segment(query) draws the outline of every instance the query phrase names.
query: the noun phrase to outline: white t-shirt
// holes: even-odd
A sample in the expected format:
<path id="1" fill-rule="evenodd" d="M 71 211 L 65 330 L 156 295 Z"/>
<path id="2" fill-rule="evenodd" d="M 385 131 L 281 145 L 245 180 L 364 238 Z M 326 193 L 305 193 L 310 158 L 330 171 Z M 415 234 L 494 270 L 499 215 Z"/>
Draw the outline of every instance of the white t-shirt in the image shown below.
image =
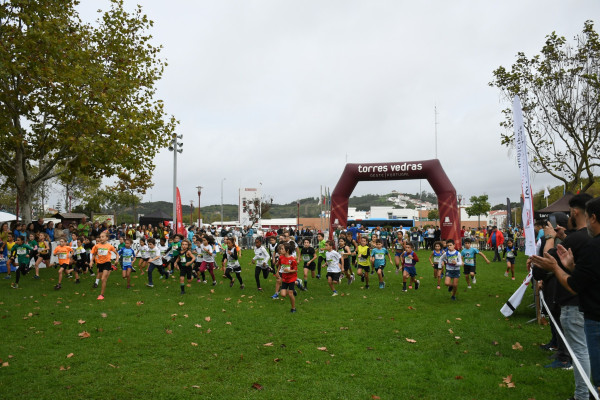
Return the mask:
<path id="1" fill-rule="evenodd" d="M 162 265 L 162 262 L 161 251 L 158 246 L 153 247 L 155 248 L 150 248 L 148 247 L 147 253 L 147 257 L 150 259 L 157 257 L 159 257 L 155 260 L 151 261 L 152 264 L 157 265 Z"/>
<path id="2" fill-rule="evenodd" d="M 337 251 L 333 250 L 326 253 L 327 272 L 336 273 L 340 273 L 341 271 L 340 264 L 341 256 Z"/>

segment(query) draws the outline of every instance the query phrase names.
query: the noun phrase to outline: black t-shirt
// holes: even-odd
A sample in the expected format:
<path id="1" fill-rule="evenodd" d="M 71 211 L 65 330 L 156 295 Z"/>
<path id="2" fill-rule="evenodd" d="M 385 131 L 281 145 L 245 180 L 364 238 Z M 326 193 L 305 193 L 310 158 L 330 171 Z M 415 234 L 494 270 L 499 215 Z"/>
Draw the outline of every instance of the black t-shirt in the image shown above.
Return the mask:
<path id="1" fill-rule="evenodd" d="M 582 251 L 592 238 L 588 235 L 587 227 L 568 234 L 562 244 L 567 249 L 571 249 L 573 253 L 576 265 L 581 255 Z M 575 306 L 579 305 L 579 300 L 577 295 L 574 295 L 561 285 L 558 285 L 555 295 L 557 303 L 561 306 Z M 564 269 L 560 260 L 554 247 L 547 252 L 558 260 L 558 264 Z"/>
<path id="2" fill-rule="evenodd" d="M 315 250 L 314 248 L 309 246 L 308 248 L 302 247 L 301 252 L 301 257 L 305 264 L 306 264 L 311 260 L 312 260 L 315 254 Z"/>
<path id="3" fill-rule="evenodd" d="M 595 235 L 580 252 L 580 256 L 573 272 L 567 281 L 568 285 L 579 295 L 580 307 L 584 314 L 584 318 L 600 322 L 600 235 Z"/>

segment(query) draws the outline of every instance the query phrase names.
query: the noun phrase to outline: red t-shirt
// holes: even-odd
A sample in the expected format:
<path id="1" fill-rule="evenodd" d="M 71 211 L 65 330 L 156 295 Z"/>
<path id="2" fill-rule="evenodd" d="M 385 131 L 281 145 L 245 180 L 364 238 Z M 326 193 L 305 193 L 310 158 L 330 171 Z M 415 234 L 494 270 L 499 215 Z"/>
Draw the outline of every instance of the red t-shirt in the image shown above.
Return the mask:
<path id="1" fill-rule="evenodd" d="M 284 269 L 289 267 L 292 271 L 287 273 L 282 273 L 282 281 L 288 283 L 295 282 L 297 278 L 297 263 L 296 258 L 292 256 L 288 257 L 279 255 L 280 270 Z"/>

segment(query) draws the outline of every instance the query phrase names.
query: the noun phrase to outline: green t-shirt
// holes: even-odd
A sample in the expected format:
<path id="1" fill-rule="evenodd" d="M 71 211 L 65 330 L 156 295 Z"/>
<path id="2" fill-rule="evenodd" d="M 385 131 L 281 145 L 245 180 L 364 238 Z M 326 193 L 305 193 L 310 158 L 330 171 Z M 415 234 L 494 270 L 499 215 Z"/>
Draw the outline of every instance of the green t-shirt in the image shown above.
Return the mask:
<path id="1" fill-rule="evenodd" d="M 80 234 L 85 236 L 89 236 L 89 232 L 90 228 L 88 224 L 80 224 L 82 223 L 78 224 L 77 228 Z"/>
<path id="2" fill-rule="evenodd" d="M 326 240 L 324 239 L 318 243 L 318 249 L 319 257 L 324 258 L 325 258 L 325 252 Z"/>
<path id="3" fill-rule="evenodd" d="M 386 231 L 382 231 L 381 234 L 381 239 L 387 239 L 389 233 Z"/>
<path id="4" fill-rule="evenodd" d="M 173 257 L 177 257 L 179 255 L 179 251 L 181 247 L 181 242 L 173 242 L 172 247 L 172 255 Z"/>
<path id="5" fill-rule="evenodd" d="M 34 249 L 27 244 L 23 244 L 19 245 L 15 244 L 12 249 L 14 255 L 15 254 L 18 262 L 21 266 L 22 265 L 28 266 L 30 261 L 30 252 Z"/>

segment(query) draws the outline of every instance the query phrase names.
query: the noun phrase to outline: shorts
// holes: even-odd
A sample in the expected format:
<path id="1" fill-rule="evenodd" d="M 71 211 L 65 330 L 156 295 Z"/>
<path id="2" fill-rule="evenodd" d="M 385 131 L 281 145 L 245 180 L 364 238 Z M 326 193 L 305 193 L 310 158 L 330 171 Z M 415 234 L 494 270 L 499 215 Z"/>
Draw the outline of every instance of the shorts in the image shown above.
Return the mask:
<path id="1" fill-rule="evenodd" d="M 510 258 L 508 258 L 507 256 L 506 261 L 512 265 L 516 264 L 515 263 L 515 259 L 514 257 Z"/>
<path id="2" fill-rule="evenodd" d="M 361 264 L 357 265 L 357 269 L 361 269 L 366 272 L 370 272 L 370 265 L 359 265 Z"/>
<path id="3" fill-rule="evenodd" d="M 214 262 L 210 262 L 202 261 L 201 265 L 200 266 L 200 272 L 204 272 L 207 270 L 213 270 L 215 269 L 215 265 Z"/>
<path id="4" fill-rule="evenodd" d="M 124 272 L 125 271 L 129 269 L 131 269 L 134 267 L 130 264 L 128 265 L 122 265 L 121 268 Z"/>
<path id="5" fill-rule="evenodd" d="M 241 266 L 227 266 L 226 268 L 226 272 L 232 272 L 232 271 L 236 273 L 241 273 Z"/>
<path id="6" fill-rule="evenodd" d="M 339 272 L 329 272 L 326 274 L 327 278 L 331 277 L 333 282 L 339 282 L 339 280 L 341 273 Z"/>
<path id="7" fill-rule="evenodd" d="M 385 265 L 386 264 L 382 264 L 380 265 L 375 266 L 374 264 L 374 270 L 377 271 L 379 269 L 384 269 Z"/>
<path id="8" fill-rule="evenodd" d="M 415 277 L 416 275 L 416 267 L 414 266 L 404 266 L 404 271 L 408 273 L 410 277 Z"/>
<path id="9" fill-rule="evenodd" d="M 283 290 L 289 290 L 293 291 L 295 287 L 295 281 L 293 282 L 282 282 L 280 289 Z"/>
<path id="10" fill-rule="evenodd" d="M 48 253 L 41 253 L 37 255 L 43 259 L 41 260 L 50 260 L 50 254 Z"/>
<path id="11" fill-rule="evenodd" d="M 105 263 L 97 264 L 98 272 L 100 273 L 104 271 L 111 271 L 112 269 L 110 261 Z"/>
<path id="12" fill-rule="evenodd" d="M 148 262 L 149 258 L 145 257 L 147 258 L 141 258 L 142 261 L 147 262 Z"/>
<path id="13" fill-rule="evenodd" d="M 188 280 L 192 278 L 192 267 L 184 264 L 183 265 L 179 265 L 180 272 L 179 275 L 180 277 L 184 277 L 185 276 Z"/>
<path id="14" fill-rule="evenodd" d="M 460 270 L 458 269 L 456 270 L 446 270 L 446 276 L 450 278 L 455 279 L 456 277 L 456 279 L 460 278 Z"/>
<path id="15" fill-rule="evenodd" d="M 309 269 L 311 271 L 315 271 L 316 265 L 314 262 L 312 262 L 308 264 L 305 263 L 304 265 L 304 269 Z"/>
<path id="16" fill-rule="evenodd" d="M 403 252 L 396 252 L 395 255 L 395 257 L 401 257 L 402 253 Z"/>
<path id="17" fill-rule="evenodd" d="M 471 273 L 476 273 L 476 266 L 474 265 L 464 265 L 463 269 L 464 271 L 464 275 L 468 275 Z"/>
<path id="18" fill-rule="evenodd" d="M 70 265 L 69 263 L 59 263 L 59 269 L 69 269 Z"/>

